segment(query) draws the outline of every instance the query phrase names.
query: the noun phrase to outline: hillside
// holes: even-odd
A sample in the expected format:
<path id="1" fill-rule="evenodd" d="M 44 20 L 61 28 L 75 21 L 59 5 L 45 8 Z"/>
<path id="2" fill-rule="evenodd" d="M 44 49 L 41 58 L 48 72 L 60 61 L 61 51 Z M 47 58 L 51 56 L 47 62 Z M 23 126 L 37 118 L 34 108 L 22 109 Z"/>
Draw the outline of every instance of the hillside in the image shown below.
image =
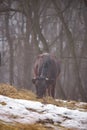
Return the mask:
<path id="1" fill-rule="evenodd" d="M 0 84 L 0 130 L 30 130 L 28 129 L 33 130 L 87 130 L 87 103 L 71 101 L 67 101 L 59 100 L 58 99 L 54 100 L 52 98 L 48 97 L 44 99 L 37 100 L 35 94 L 29 91 L 23 90 L 18 91 L 17 89 L 12 86 L 4 84 Z"/>

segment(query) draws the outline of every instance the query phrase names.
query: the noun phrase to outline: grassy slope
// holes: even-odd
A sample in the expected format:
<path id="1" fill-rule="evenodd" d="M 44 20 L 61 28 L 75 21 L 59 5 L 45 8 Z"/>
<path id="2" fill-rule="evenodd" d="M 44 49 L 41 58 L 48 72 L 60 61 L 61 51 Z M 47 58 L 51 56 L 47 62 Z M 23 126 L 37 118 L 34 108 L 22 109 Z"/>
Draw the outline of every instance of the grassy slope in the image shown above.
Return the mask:
<path id="1" fill-rule="evenodd" d="M 7 84 L 0 84 L 0 94 L 6 96 L 14 98 L 22 99 L 31 100 L 39 101 L 43 103 L 50 103 L 58 106 L 67 107 L 71 109 L 73 109 L 77 108 L 81 110 L 87 111 L 87 106 L 86 104 L 82 105 L 79 104 L 79 102 L 71 101 L 63 102 L 65 101 L 59 100 L 55 101 L 55 100 L 49 97 L 48 97 L 44 99 L 36 99 L 36 95 L 30 91 L 24 90 L 18 90 L 14 87 Z M 54 127 L 52 124 L 52 127 L 48 126 L 45 125 L 44 122 L 41 122 L 36 124 L 28 125 L 30 124 L 23 125 L 25 124 L 8 124 L 4 122 L 0 121 L 0 130 L 54 130 L 54 128 L 57 128 L 59 130 L 72 130 L 64 127 L 62 127 L 58 125 L 54 125 Z M 0 104 L 5 105 L 7 105 L 3 102 L 0 102 Z"/>

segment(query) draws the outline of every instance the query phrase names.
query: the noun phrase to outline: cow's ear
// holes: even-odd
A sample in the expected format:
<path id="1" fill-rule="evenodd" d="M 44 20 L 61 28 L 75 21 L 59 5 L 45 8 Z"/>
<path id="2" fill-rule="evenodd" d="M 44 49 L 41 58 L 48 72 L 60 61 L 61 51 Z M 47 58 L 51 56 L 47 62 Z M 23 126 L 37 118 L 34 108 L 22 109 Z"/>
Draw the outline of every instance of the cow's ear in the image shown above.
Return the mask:
<path id="1" fill-rule="evenodd" d="M 33 84 L 35 84 L 36 80 L 36 78 L 33 78 L 32 81 Z"/>

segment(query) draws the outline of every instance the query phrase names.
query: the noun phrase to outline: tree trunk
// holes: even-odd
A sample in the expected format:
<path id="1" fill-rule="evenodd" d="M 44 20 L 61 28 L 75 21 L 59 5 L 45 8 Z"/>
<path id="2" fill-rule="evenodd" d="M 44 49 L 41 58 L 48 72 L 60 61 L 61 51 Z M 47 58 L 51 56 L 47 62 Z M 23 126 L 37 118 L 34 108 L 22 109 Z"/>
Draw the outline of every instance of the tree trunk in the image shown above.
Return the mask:
<path id="1" fill-rule="evenodd" d="M 6 35 L 9 47 L 9 81 L 11 85 L 14 83 L 14 52 L 12 40 L 10 36 L 10 32 L 9 23 L 9 14 L 8 12 L 5 18 L 6 24 Z"/>
<path id="2" fill-rule="evenodd" d="M 44 36 L 40 27 L 40 25 L 39 18 L 40 20 L 38 13 L 39 15 L 38 2 L 37 1 L 33 1 L 33 4 L 34 16 L 33 20 L 34 26 L 33 30 L 34 28 L 34 33 L 38 34 L 39 38 L 41 41 L 43 45 L 43 51 L 49 52 L 49 48 L 46 40 Z"/>
<path id="3" fill-rule="evenodd" d="M 78 89 L 80 93 L 80 95 L 83 101 L 87 101 L 87 96 L 84 90 L 82 82 L 80 73 L 79 68 L 78 61 L 77 63 L 77 58 L 75 52 L 75 44 L 71 33 L 67 25 L 64 20 L 63 13 L 62 15 L 60 8 L 59 10 L 58 3 L 56 1 L 52 0 L 52 1 L 57 12 L 58 16 L 60 19 L 62 23 L 65 30 L 66 35 L 68 40 L 68 44 L 70 48 L 73 58 L 74 56 L 75 66 L 76 77 L 78 84 Z"/>

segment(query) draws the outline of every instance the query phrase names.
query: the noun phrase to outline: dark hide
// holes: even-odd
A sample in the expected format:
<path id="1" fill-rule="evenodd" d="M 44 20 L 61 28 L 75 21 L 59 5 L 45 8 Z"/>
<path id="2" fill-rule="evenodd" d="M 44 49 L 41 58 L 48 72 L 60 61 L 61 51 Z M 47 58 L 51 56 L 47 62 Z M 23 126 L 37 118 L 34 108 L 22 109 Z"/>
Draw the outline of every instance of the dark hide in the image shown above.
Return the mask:
<path id="1" fill-rule="evenodd" d="M 32 81 L 35 85 L 36 89 L 36 93 L 39 98 L 43 98 L 41 97 L 46 96 L 46 93 L 48 93 L 48 95 L 53 97 L 54 99 L 55 94 L 55 90 L 56 80 L 60 73 L 60 65 L 54 56 L 51 56 L 51 55 L 47 53 L 42 53 L 44 54 L 39 55 L 36 60 L 34 66 L 33 73 L 34 77 L 33 77 Z"/>

